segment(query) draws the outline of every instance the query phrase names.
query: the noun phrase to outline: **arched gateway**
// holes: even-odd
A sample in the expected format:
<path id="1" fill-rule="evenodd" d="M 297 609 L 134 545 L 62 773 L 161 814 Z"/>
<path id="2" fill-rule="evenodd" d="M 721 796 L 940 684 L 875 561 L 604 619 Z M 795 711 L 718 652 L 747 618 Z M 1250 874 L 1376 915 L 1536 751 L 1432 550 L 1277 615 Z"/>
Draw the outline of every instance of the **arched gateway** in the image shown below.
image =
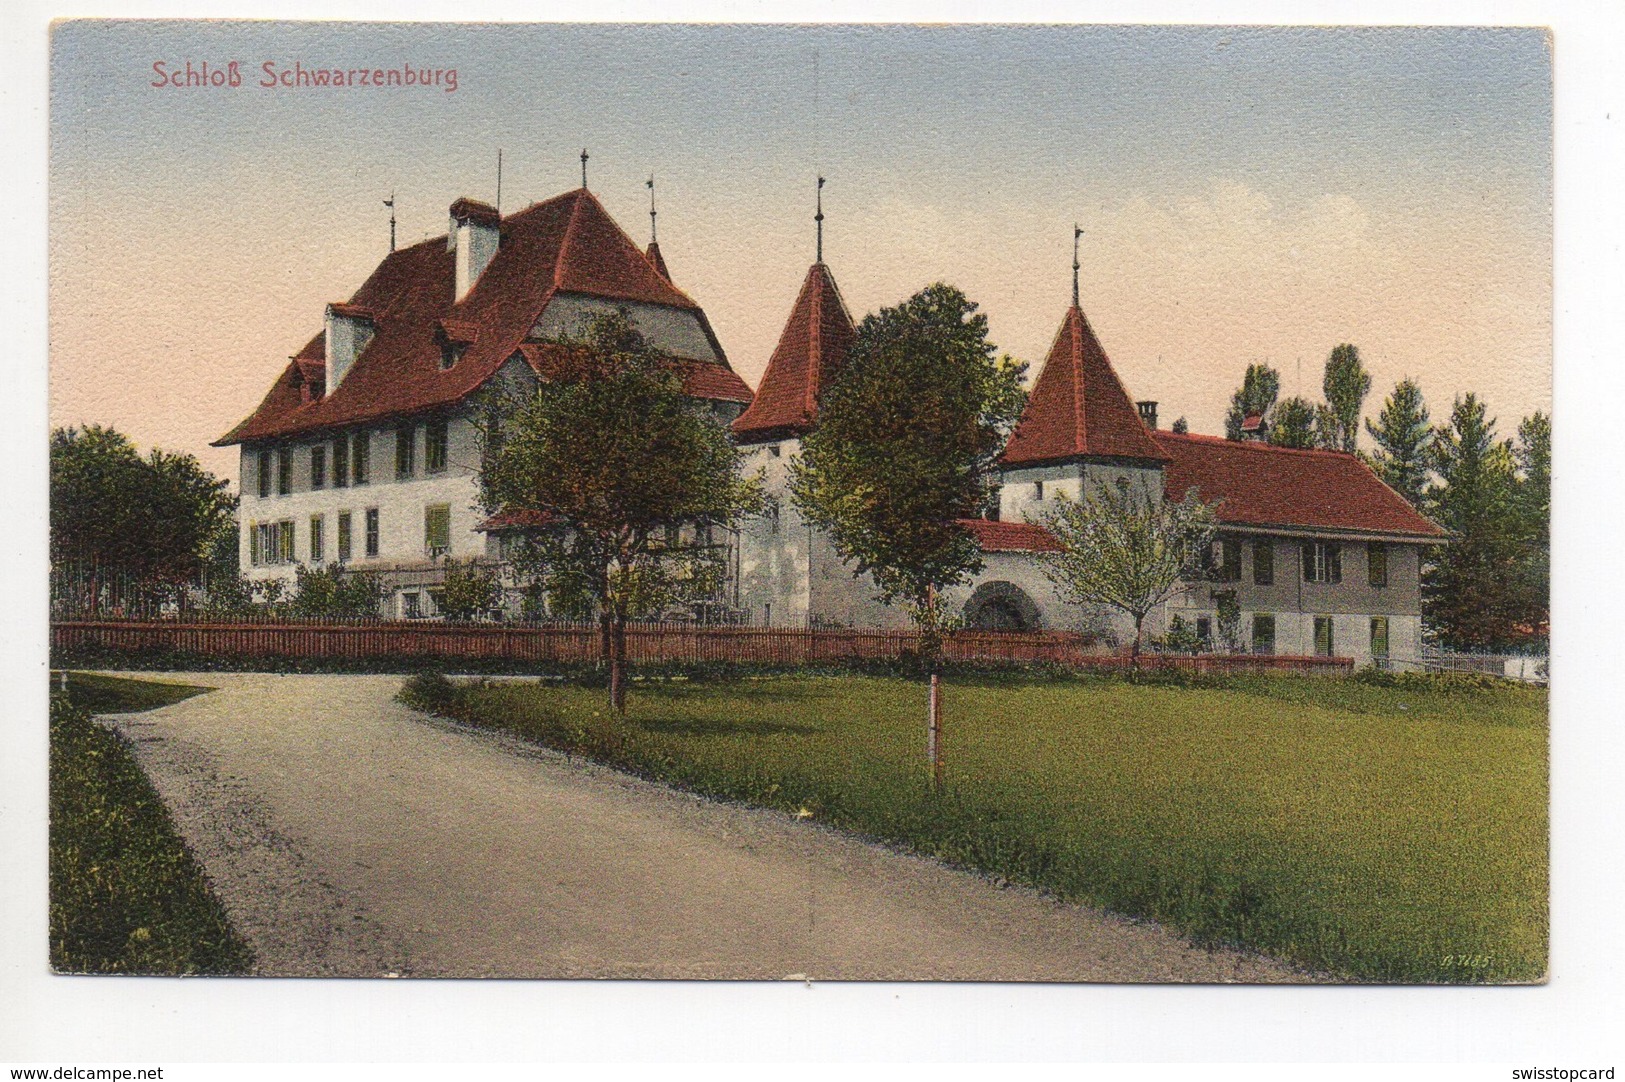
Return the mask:
<path id="1" fill-rule="evenodd" d="M 1024 590 L 1007 581 L 990 581 L 978 587 L 964 606 L 964 617 L 967 627 L 978 630 L 1007 631 L 1032 631 L 1042 629 L 1042 619 L 1037 605 Z"/>

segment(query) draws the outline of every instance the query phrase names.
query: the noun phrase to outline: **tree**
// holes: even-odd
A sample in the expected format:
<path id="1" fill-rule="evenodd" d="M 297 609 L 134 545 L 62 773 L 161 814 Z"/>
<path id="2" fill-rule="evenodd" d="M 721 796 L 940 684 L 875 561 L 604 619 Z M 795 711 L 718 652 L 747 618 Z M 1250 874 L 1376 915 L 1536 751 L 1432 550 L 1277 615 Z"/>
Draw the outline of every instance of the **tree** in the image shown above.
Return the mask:
<path id="1" fill-rule="evenodd" d="M 1513 500 L 1516 539 L 1520 547 L 1520 573 L 1516 581 L 1512 615 L 1515 622 L 1515 634 L 1532 638 L 1544 637 L 1549 623 L 1551 476 L 1551 418 L 1542 412 L 1537 412 L 1521 421 L 1512 451 L 1517 470 Z"/>
<path id="2" fill-rule="evenodd" d="M 1294 396 L 1279 403 L 1276 407 L 1269 428 L 1269 444 L 1291 448 L 1313 448 L 1320 445 L 1317 407 L 1306 399 Z"/>
<path id="3" fill-rule="evenodd" d="M 1276 370 L 1264 364 L 1251 364 L 1246 370 L 1242 387 L 1232 395 L 1231 404 L 1226 417 L 1226 438 L 1239 441 L 1242 437 L 1242 425 L 1247 416 L 1258 415 L 1269 425 L 1280 389 L 1280 377 Z"/>
<path id="4" fill-rule="evenodd" d="M 1514 638 L 1514 590 L 1521 569 L 1514 501 L 1514 459 L 1510 441 L 1498 441 L 1484 404 L 1470 393 L 1455 400 L 1449 424 L 1436 428 L 1431 456 L 1441 483 L 1430 493 L 1428 508 L 1435 520 L 1453 534 L 1423 575 L 1424 616 L 1432 629 L 1449 645 L 1473 648 L 1493 647 Z"/>
<path id="5" fill-rule="evenodd" d="M 129 439 L 110 427 L 56 428 L 50 441 L 50 550 L 54 566 L 79 565 L 98 581 L 90 587 L 99 598 L 104 590 L 119 591 L 121 584 L 174 585 L 194 580 L 216 546 L 225 544 L 224 536 L 235 537 L 234 513 L 237 502 L 228 483 L 204 470 L 193 456 L 154 449 L 143 459 Z"/>
<path id="6" fill-rule="evenodd" d="M 1351 453 L 1356 451 L 1363 404 L 1373 382 L 1363 366 L 1356 346 L 1345 343 L 1335 347 L 1328 358 L 1323 375 L 1323 391 L 1326 403 L 1322 436 L 1322 446 Z"/>
<path id="7" fill-rule="evenodd" d="M 514 555 L 536 576 L 561 611 L 598 616 L 603 657 L 610 672 L 610 704 L 616 714 L 625 713 L 626 623 L 715 588 L 718 551 L 705 542 L 712 528 L 733 528 L 759 501 L 759 483 L 741 477 L 742 459 L 721 419 L 700 401 L 684 394 L 677 362 L 645 343 L 623 311 L 591 317 L 572 344 L 571 361 L 486 435 L 480 486 L 487 511 L 522 509 L 537 513 L 541 523 Z"/>
<path id="8" fill-rule="evenodd" d="M 1364 425 L 1378 447 L 1370 456 L 1370 464 L 1380 479 L 1415 507 L 1421 509 L 1427 498 L 1432 459 L 1433 430 L 1420 388 L 1409 378 L 1401 381 L 1386 400 L 1375 425 L 1367 420 Z"/>
<path id="9" fill-rule="evenodd" d="M 1183 435 L 1189 433 L 1189 425 L 1187 420 L 1184 416 L 1181 416 L 1172 423 L 1171 431 L 1175 434 Z"/>
<path id="10" fill-rule="evenodd" d="M 1060 496 L 1045 517 L 1045 524 L 1058 541 L 1062 550 L 1042 557 L 1043 571 L 1066 600 L 1079 605 L 1107 605 L 1123 612 L 1134 622 L 1131 662 L 1137 667 L 1145 619 L 1152 610 L 1203 580 L 1202 561 L 1210 547 L 1215 527 L 1215 506 L 1202 502 L 1193 488 L 1179 501 L 1159 497 L 1148 484 L 1133 485 L 1124 477 L 1114 485 L 1098 483 L 1080 501 Z"/>
<path id="11" fill-rule="evenodd" d="M 324 567 L 310 568 L 304 565 L 296 567 L 296 592 L 289 606 L 292 615 L 307 617 L 359 618 L 377 616 L 380 604 L 386 592 L 375 575 L 367 572 L 349 571 L 335 563 Z"/>
<path id="12" fill-rule="evenodd" d="M 955 520 L 978 517 L 999 454 L 1026 401 L 1020 378 L 1026 366 L 997 353 L 987 338 L 987 319 L 958 289 L 938 282 L 898 305 L 866 316 L 857 329 L 853 348 L 820 400 L 818 427 L 803 440 L 801 456 L 790 467 L 791 496 L 806 519 L 827 533 L 838 556 L 854 565 L 854 575 L 869 574 L 886 602 L 901 602 L 920 631 L 920 655 L 930 675 L 933 748 L 937 729 L 940 655 L 945 626 L 940 591 L 962 582 L 983 566 L 978 545 Z M 933 755 L 934 777 L 940 777 L 940 759 Z"/>
<path id="13" fill-rule="evenodd" d="M 471 561 L 465 564 L 448 559 L 442 590 L 437 599 L 438 608 L 450 620 L 471 620 L 496 607 L 501 599 L 501 588 L 496 574 L 482 569 Z"/>

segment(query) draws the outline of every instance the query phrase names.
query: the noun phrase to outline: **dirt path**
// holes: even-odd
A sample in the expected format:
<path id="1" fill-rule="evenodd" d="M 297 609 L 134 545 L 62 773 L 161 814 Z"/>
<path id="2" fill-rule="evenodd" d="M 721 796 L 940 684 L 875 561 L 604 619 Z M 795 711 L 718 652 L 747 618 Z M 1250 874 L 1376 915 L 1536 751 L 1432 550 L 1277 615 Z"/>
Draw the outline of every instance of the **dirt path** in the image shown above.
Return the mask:
<path id="1" fill-rule="evenodd" d="M 236 922 L 258 953 L 262 973 L 274 975 L 741 978 L 1161 981 L 1282 981 L 1302 978 L 1267 958 L 1194 948 L 1159 927 L 1123 921 L 873 846 L 778 814 L 713 803 L 498 737 L 431 720 L 393 701 L 401 677 L 215 674 L 159 676 L 219 689 L 167 708 L 108 719 L 127 734 Z"/>

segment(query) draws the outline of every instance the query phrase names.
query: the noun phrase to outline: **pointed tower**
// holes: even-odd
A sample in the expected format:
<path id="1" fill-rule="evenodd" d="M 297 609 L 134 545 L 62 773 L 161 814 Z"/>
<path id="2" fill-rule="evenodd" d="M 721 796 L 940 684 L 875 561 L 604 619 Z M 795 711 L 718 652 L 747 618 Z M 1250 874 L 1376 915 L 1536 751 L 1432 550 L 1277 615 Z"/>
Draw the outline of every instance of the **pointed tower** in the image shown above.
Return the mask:
<path id="1" fill-rule="evenodd" d="M 1151 436 L 1078 303 L 1078 262 L 1075 254 L 1073 298 L 1035 384 L 1021 418 L 1000 459 L 1002 481 L 1000 517 L 1007 521 L 1034 521 L 1046 510 L 1045 501 L 1061 493 L 1078 499 L 1085 483 L 1141 478 L 1154 493 L 1161 493 L 1161 469 L 1167 458 Z"/>
<path id="2" fill-rule="evenodd" d="M 736 440 L 744 446 L 803 437 L 815 424 L 819 395 L 829 379 L 844 362 L 855 338 L 855 327 L 828 267 L 817 261 L 809 269 L 750 407 L 732 425 Z"/>

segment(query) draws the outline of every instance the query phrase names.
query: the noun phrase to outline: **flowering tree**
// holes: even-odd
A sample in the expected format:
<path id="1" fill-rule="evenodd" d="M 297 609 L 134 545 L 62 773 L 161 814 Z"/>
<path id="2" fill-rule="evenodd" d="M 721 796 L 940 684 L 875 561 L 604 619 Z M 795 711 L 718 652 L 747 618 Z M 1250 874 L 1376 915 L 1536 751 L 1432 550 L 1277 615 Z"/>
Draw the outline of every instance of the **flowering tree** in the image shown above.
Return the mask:
<path id="1" fill-rule="evenodd" d="M 1202 578 L 1201 559 L 1215 531 L 1215 505 L 1202 502 L 1194 488 L 1180 501 L 1161 499 L 1144 483 L 1137 486 L 1121 478 L 1114 485 L 1099 483 L 1080 500 L 1059 497 L 1043 522 L 1061 545 L 1061 551 L 1044 555 L 1042 568 L 1064 598 L 1075 604 L 1112 606 L 1131 617 L 1136 628 L 1130 654 L 1137 666 L 1144 621 L 1151 611 Z"/>

